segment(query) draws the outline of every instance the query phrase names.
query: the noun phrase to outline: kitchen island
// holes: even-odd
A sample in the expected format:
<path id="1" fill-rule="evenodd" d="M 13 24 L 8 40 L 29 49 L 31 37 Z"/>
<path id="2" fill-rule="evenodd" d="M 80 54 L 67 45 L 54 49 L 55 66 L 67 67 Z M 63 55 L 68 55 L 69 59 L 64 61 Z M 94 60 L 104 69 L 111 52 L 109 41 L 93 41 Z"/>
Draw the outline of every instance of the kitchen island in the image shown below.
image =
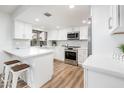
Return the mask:
<path id="1" fill-rule="evenodd" d="M 41 87 L 43 85 L 52 78 L 53 72 L 53 50 L 51 49 L 44 49 L 33 47 L 29 47 L 31 48 L 19 49 L 7 49 L 3 51 L 12 57 L 12 59 L 16 59 L 21 61 L 22 62 L 27 64 L 30 65 L 30 69 L 26 74 L 25 76 L 24 74 L 25 78 L 26 79 L 24 79 L 30 87 L 36 88 L 37 87 Z"/>
<path id="2" fill-rule="evenodd" d="M 100 55 L 98 56 L 99 55 L 95 56 L 97 55 L 93 55 L 89 57 L 82 65 L 84 69 L 84 87 L 89 88 L 124 88 L 124 61 L 121 61 L 113 59 L 113 57 L 109 55 L 107 56 Z"/>

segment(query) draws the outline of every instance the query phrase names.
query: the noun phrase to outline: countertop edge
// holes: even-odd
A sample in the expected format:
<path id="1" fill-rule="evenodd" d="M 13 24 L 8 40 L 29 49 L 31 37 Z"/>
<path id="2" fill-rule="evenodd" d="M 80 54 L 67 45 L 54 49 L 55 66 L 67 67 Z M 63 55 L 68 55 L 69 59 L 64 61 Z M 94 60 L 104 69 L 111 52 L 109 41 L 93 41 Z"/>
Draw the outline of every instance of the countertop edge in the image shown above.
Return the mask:
<path id="1" fill-rule="evenodd" d="M 102 73 L 110 75 L 121 78 L 124 78 L 124 73 L 118 71 L 107 69 L 106 69 L 99 67 L 89 65 L 89 66 L 86 64 L 88 60 L 89 63 L 89 60 L 93 59 L 91 57 L 93 56 L 90 56 L 82 65 L 82 66 L 84 69 L 88 69 L 93 71 Z"/>

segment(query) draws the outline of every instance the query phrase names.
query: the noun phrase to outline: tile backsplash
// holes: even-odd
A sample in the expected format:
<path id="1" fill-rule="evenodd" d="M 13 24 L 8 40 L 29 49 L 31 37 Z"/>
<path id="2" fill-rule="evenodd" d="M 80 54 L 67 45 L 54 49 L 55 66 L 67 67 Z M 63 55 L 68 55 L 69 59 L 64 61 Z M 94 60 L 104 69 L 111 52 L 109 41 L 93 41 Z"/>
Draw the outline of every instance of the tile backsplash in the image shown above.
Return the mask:
<path id="1" fill-rule="evenodd" d="M 30 46 L 30 40 L 14 40 L 13 44 L 14 48 L 29 48 Z"/>
<path id="2" fill-rule="evenodd" d="M 82 48 L 87 48 L 88 46 L 88 41 L 86 40 L 64 40 L 62 41 L 55 41 L 57 42 L 57 46 L 61 46 L 67 44 L 70 46 L 80 46 Z M 50 45 L 51 47 L 52 43 L 51 45 L 52 41 L 48 41 L 48 45 Z"/>

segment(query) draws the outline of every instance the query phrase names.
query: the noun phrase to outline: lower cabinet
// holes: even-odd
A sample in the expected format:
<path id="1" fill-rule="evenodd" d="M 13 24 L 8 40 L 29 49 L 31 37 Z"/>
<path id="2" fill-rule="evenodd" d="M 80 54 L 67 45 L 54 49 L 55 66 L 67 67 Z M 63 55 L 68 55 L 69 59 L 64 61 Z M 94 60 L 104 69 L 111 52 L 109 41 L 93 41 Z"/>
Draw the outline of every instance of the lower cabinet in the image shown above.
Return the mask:
<path id="1" fill-rule="evenodd" d="M 60 61 L 64 61 L 65 59 L 65 50 L 64 52 L 65 47 L 60 46 L 56 46 L 54 50 L 54 58 L 60 60 Z"/>
<path id="2" fill-rule="evenodd" d="M 86 59 L 88 54 L 87 51 L 87 49 L 78 49 L 78 64 L 82 64 Z"/>
<path id="3" fill-rule="evenodd" d="M 91 68 L 93 69 L 89 68 L 84 68 L 84 87 L 87 88 L 124 88 L 124 80 L 123 75 L 117 76 L 112 75 L 105 72 L 105 70 L 100 69 L 96 69 L 98 70 Z"/>

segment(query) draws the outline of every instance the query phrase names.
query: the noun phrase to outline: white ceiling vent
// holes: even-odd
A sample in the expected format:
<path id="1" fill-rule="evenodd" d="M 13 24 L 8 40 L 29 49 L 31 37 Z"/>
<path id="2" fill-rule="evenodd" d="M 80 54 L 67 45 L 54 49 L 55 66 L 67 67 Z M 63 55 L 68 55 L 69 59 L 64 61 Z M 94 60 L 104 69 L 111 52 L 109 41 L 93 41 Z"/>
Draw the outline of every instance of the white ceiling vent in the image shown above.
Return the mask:
<path id="1" fill-rule="evenodd" d="M 47 12 L 43 14 L 47 17 L 49 17 L 53 15 L 48 12 Z"/>

